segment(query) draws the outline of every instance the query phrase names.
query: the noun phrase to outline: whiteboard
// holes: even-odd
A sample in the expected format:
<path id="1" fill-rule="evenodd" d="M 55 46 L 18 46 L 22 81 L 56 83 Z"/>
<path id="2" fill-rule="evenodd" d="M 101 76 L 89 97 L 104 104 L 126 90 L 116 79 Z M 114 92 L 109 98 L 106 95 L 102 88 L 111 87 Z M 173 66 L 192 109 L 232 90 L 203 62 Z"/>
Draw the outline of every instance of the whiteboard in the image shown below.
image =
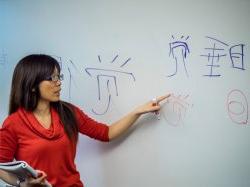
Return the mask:
<path id="1" fill-rule="evenodd" d="M 26 55 L 34 53 L 44 53 L 54 56 L 61 64 L 64 76 L 62 99 L 78 105 L 90 116 L 100 121 L 108 123 L 113 122 L 133 109 L 138 105 L 157 96 L 170 92 L 174 94 L 162 107 L 159 121 L 152 113 L 141 117 L 133 127 L 121 137 L 111 143 L 101 143 L 81 135 L 76 160 L 77 167 L 86 186 L 105 187 L 150 187 L 154 186 L 189 187 L 250 187 L 250 124 L 249 120 L 250 90 L 250 52 L 249 48 L 250 42 L 250 0 L 215 0 L 207 1 L 201 0 L 173 1 L 147 0 L 119 1 L 111 0 L 101 1 L 95 0 L 55 1 L 7 1 L 1 0 L 0 5 L 0 111 L 0 121 L 3 122 L 7 115 L 9 94 L 12 72 L 17 61 Z"/>

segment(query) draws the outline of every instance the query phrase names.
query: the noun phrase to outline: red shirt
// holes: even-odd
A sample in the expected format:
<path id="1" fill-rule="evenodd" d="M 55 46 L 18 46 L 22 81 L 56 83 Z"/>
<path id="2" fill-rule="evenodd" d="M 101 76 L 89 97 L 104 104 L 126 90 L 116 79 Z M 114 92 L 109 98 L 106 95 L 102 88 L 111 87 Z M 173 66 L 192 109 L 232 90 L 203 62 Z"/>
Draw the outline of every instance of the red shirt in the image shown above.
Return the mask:
<path id="1" fill-rule="evenodd" d="M 14 157 L 17 160 L 24 160 L 34 168 L 43 171 L 48 175 L 47 180 L 55 187 L 69 187 L 71 186 L 78 187 L 84 186 L 80 180 L 80 175 L 76 168 L 74 161 L 76 153 L 76 145 L 71 143 L 65 133 L 58 114 L 55 109 L 51 108 L 52 123 L 50 129 L 45 129 L 38 121 L 35 117 L 32 112 L 28 112 L 21 108 L 18 111 L 8 116 L 0 130 L 0 162 L 8 162 L 13 161 Z M 76 116 L 79 126 L 79 132 L 97 140 L 105 141 L 109 141 L 108 134 L 108 126 L 105 124 L 99 123 L 90 118 L 75 106 Z"/>

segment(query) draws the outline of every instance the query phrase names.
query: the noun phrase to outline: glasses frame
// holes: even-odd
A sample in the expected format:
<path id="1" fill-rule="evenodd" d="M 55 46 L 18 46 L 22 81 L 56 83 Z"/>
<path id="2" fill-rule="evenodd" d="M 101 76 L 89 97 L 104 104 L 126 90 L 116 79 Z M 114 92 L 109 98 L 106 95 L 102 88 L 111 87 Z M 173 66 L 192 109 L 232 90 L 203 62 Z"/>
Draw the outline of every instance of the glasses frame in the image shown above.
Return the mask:
<path id="1" fill-rule="evenodd" d="M 55 82 L 64 80 L 64 74 L 59 74 L 55 75 L 52 75 L 48 77 L 45 78 L 45 80 Z"/>

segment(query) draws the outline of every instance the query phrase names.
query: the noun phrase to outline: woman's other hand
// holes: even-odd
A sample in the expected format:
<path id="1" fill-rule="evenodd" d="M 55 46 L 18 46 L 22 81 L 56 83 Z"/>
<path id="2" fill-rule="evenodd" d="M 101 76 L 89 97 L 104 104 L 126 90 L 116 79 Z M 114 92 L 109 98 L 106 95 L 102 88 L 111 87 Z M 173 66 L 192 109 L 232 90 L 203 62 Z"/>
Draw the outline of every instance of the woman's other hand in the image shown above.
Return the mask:
<path id="1" fill-rule="evenodd" d="M 47 174 L 44 172 L 39 170 L 35 170 L 38 172 L 38 176 L 37 178 L 29 177 L 23 182 L 21 182 L 20 187 L 45 187 L 47 186 L 46 181 Z"/>

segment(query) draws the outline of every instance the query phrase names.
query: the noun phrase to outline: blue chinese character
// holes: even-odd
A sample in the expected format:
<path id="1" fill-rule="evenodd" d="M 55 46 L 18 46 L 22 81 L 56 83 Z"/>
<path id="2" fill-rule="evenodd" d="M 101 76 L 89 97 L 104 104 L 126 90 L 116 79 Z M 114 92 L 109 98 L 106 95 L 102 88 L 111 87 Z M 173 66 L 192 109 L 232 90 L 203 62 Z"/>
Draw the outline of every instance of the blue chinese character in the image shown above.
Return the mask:
<path id="1" fill-rule="evenodd" d="M 103 97 L 107 96 L 106 106 L 104 110 L 101 112 L 97 112 L 96 110 L 92 109 L 92 112 L 97 115 L 104 115 L 108 110 L 110 106 L 112 96 L 111 89 L 112 85 L 115 91 L 115 95 L 118 96 L 118 87 L 117 78 L 120 76 L 124 76 L 124 75 L 132 78 L 133 81 L 135 81 L 135 77 L 134 77 L 133 73 L 125 72 L 125 71 L 109 69 L 95 68 L 85 68 L 86 73 L 91 77 L 93 77 L 95 78 L 97 82 L 98 92 L 98 101 L 105 100 L 105 98 Z M 132 58 L 128 58 L 121 66 L 120 64 L 120 68 L 124 67 L 131 59 Z M 118 55 L 116 55 L 110 63 L 114 63 L 118 57 Z M 101 59 L 100 55 L 98 55 L 98 59 L 100 63 L 102 62 Z"/>
<path id="2" fill-rule="evenodd" d="M 5 65 L 7 62 L 7 55 L 2 48 L 2 51 L 0 53 L 0 65 Z"/>
<path id="3" fill-rule="evenodd" d="M 186 41 L 187 41 L 189 37 L 188 35 L 185 39 L 183 35 L 180 39 L 181 40 L 176 40 L 175 39 L 173 35 L 172 38 L 173 39 L 176 41 L 169 43 L 169 49 L 170 47 L 169 56 L 173 55 L 172 56 L 173 60 L 174 58 L 175 68 L 175 72 L 167 76 L 170 77 L 171 77 L 177 74 L 178 68 L 178 62 L 182 63 L 187 77 L 188 77 L 188 72 L 186 66 L 186 62 L 187 54 L 191 52 L 190 51 L 188 45 Z"/>
<path id="4" fill-rule="evenodd" d="M 215 77 L 219 77 L 222 75 L 214 72 L 214 68 L 218 68 L 220 67 L 219 62 L 222 57 L 226 57 L 227 56 L 227 52 L 229 52 L 230 58 L 232 65 L 233 68 L 242 69 L 240 70 L 245 70 L 244 65 L 244 44 L 233 45 L 232 47 L 228 46 L 230 45 L 226 43 L 214 38 L 210 37 L 207 36 L 206 38 L 210 39 L 213 43 L 213 45 L 214 46 L 205 48 L 208 52 L 207 54 L 200 55 L 206 57 L 207 57 L 207 61 L 211 64 L 206 65 L 211 69 L 209 69 L 209 73 L 204 75 L 204 76 Z M 238 52 L 236 51 L 239 50 Z"/>

